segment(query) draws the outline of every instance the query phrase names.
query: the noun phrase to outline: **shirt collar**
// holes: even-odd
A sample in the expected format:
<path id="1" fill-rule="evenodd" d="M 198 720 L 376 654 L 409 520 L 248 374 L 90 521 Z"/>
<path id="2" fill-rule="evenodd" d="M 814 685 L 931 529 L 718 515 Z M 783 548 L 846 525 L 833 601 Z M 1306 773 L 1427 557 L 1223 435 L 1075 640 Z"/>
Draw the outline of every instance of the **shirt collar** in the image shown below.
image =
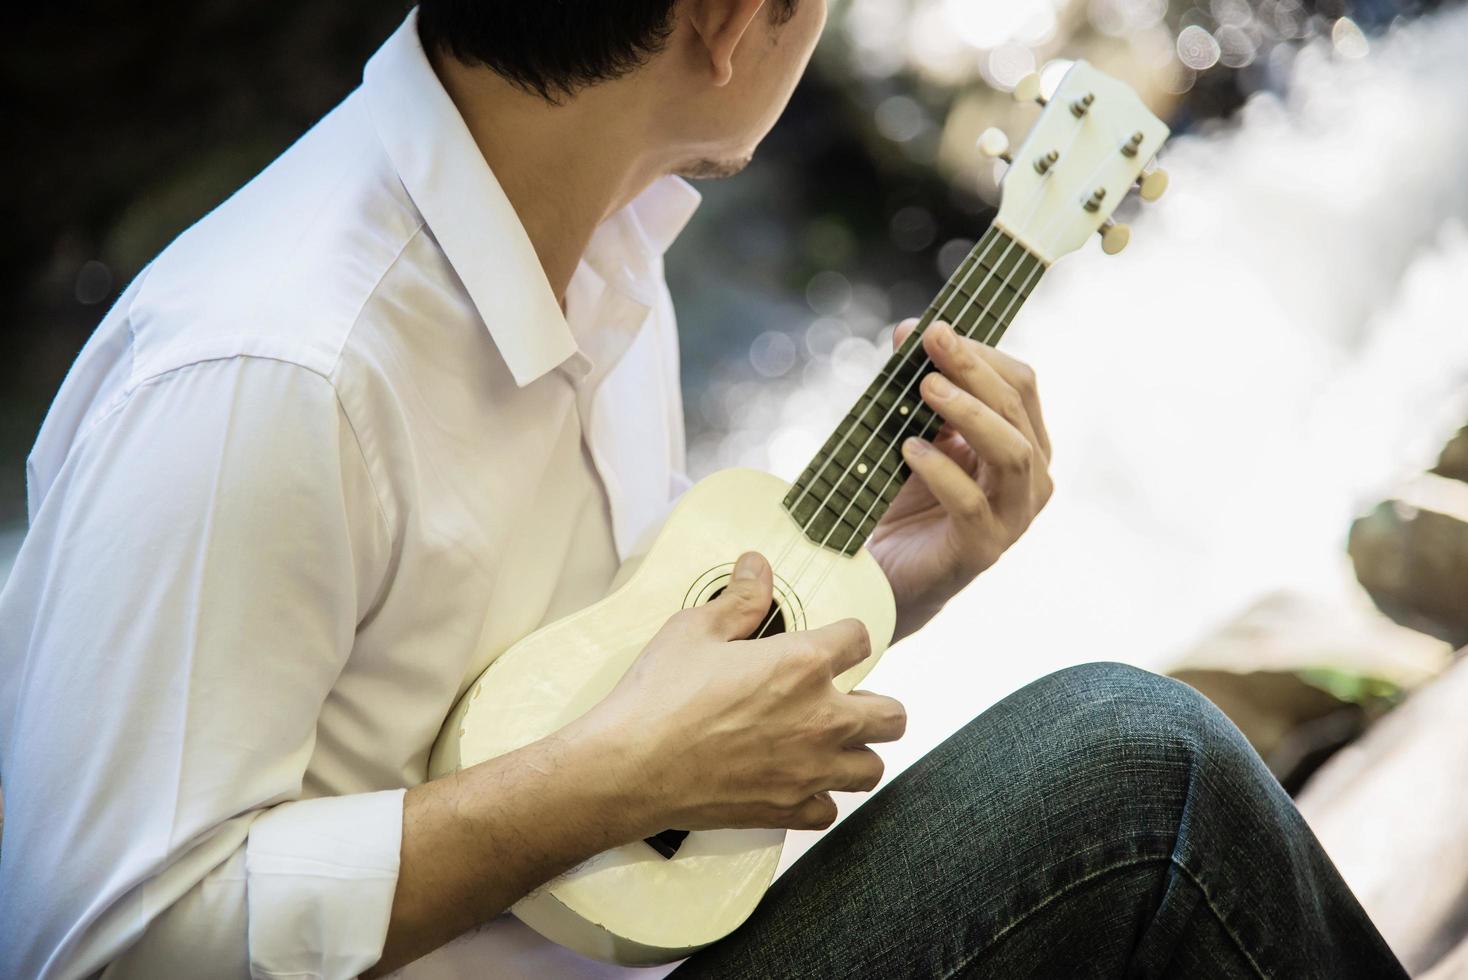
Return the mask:
<path id="1" fill-rule="evenodd" d="M 670 176 L 657 180 L 642 192 L 627 208 L 636 221 L 651 248 L 658 254 L 664 253 L 677 238 L 700 204 L 701 194 L 682 178 Z"/>
<path id="2" fill-rule="evenodd" d="M 365 66 L 363 88 L 371 120 L 398 176 L 467 291 L 518 385 L 525 386 L 580 352 L 527 233 L 435 73 L 418 39 L 416 7 Z M 649 250 L 661 255 L 684 227 L 701 199 L 697 191 L 677 177 L 666 177 L 652 183 L 622 213 L 636 227 Z"/>

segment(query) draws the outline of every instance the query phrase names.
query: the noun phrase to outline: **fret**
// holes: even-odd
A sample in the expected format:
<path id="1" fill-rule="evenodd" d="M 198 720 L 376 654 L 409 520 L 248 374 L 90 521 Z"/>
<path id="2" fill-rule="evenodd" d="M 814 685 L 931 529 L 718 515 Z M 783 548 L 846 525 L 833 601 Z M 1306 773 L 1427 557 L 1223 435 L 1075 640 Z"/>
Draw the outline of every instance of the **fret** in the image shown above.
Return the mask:
<path id="1" fill-rule="evenodd" d="M 956 331 L 972 338 L 991 345 L 1001 336 L 1008 324 L 1006 319 L 984 315 L 966 314 L 950 318 L 951 324 Z"/>
<path id="2" fill-rule="evenodd" d="M 910 473 L 900 454 L 901 441 L 915 434 L 929 439 L 941 426 L 941 418 L 921 400 L 917 382 L 934 368 L 921 347 L 920 335 L 934 320 L 947 320 L 956 331 L 993 345 L 1001 337 L 1045 269 L 1042 261 L 992 225 L 961 263 L 920 318 L 917 328 L 892 356 L 798 478 L 783 503 L 809 539 L 840 553 L 853 554 L 863 545 Z"/>
<path id="3" fill-rule="evenodd" d="M 870 414 L 866 417 L 855 417 L 848 413 L 844 421 L 844 425 L 847 431 L 853 433 L 864 441 L 869 437 L 875 434 L 876 430 L 873 425 L 879 421 Z"/>
<path id="4" fill-rule="evenodd" d="M 986 283 L 975 290 L 974 297 L 950 302 L 937 310 L 936 319 L 944 319 L 963 332 L 981 339 L 986 335 L 975 328 L 982 326 L 1007 325 L 1023 302 L 1028 290 L 1022 289 L 1023 281 L 1016 283 L 994 281 Z"/>
<path id="5" fill-rule="evenodd" d="M 956 306 L 961 309 L 977 307 L 984 308 L 1003 309 L 1021 297 L 1021 288 L 1015 284 L 998 278 L 988 278 L 974 286 L 963 288 L 957 287 L 953 289 L 948 300 L 940 309 Z"/>
<path id="6" fill-rule="evenodd" d="M 1010 278 L 1023 271 L 1025 266 L 1037 261 L 1031 254 L 1021 248 L 1006 249 L 1001 247 L 978 259 L 977 266 L 1003 277 Z"/>
<path id="7" fill-rule="evenodd" d="M 958 267 L 936 296 L 932 305 L 941 306 L 964 284 L 976 278 L 975 272 L 982 272 L 971 253 Z"/>
<path id="8" fill-rule="evenodd" d="M 889 388 L 892 383 L 909 381 L 920 373 L 922 365 L 914 358 L 904 363 L 894 358 L 880 371 L 869 390 L 880 389 L 889 401 L 889 405 L 894 402 L 911 398 L 911 391 L 906 395 L 902 394 L 903 389 L 901 383 L 895 388 Z M 913 336 L 918 336 L 916 330 Z M 899 355 L 905 352 L 899 351 Z"/>

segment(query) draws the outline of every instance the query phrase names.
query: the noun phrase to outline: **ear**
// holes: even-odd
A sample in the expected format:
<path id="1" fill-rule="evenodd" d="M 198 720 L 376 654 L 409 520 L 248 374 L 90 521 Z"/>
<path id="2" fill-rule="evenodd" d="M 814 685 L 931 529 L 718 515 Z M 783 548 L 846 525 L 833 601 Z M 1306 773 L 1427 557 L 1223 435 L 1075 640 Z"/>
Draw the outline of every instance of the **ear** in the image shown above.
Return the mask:
<path id="1" fill-rule="evenodd" d="M 734 53 L 754 22 L 756 17 L 764 8 L 767 0 L 694 0 L 688 6 L 690 22 L 694 32 L 702 44 L 710 65 L 715 86 L 725 86 L 732 79 Z"/>

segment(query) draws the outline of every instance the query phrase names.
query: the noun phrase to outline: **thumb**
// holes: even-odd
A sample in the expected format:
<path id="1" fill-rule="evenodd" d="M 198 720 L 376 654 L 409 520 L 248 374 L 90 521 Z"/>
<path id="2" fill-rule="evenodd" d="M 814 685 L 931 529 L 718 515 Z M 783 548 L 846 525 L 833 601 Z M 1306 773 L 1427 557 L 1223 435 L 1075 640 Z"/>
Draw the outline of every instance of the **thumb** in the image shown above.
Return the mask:
<path id="1" fill-rule="evenodd" d="M 736 564 L 730 581 L 717 597 L 705 605 L 712 631 L 723 640 L 746 639 L 758 630 L 768 611 L 772 600 L 772 571 L 767 561 L 758 552 L 747 552 L 741 556 Z"/>

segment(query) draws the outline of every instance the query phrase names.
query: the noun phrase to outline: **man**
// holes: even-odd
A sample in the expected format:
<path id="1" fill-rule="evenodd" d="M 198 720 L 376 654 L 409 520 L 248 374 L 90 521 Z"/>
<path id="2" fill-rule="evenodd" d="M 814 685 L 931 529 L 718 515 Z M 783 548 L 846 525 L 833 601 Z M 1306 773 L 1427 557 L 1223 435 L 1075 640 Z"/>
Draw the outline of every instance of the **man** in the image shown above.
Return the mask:
<path id="1" fill-rule="evenodd" d="M 673 174 L 720 177 L 738 171 L 781 111 L 825 22 L 824 0 L 629 0 L 623 3 L 426 0 L 368 64 L 362 87 L 231 200 L 178 239 L 128 288 L 75 363 L 28 461 L 31 527 L 0 603 L 0 753 L 9 810 L 0 869 L 0 975 L 35 977 L 346 977 L 405 969 L 404 976 L 607 976 L 622 973 L 551 947 L 502 912 L 526 892 L 593 853 L 669 827 L 827 827 L 835 816 L 830 791 L 872 789 L 882 769 L 868 745 L 901 735 L 902 706 L 877 694 L 836 694 L 829 677 L 868 652 L 854 623 L 730 646 L 755 628 L 770 600 L 770 567 L 745 554 L 724 597 L 671 621 L 609 698 L 559 734 L 446 779 L 426 780 L 427 753 L 453 700 L 493 656 L 537 625 L 593 601 L 684 483 L 672 315 L 660 259 L 696 198 Z M 985 713 L 860 809 L 782 878 L 746 927 L 678 968 L 687 977 L 1189 975 L 1400 976 L 1400 969 L 1288 801 L 1233 727 L 1182 686 L 1118 665 L 1091 665 L 1044 678 Z M 1049 494 L 1047 438 L 1029 371 L 936 325 L 923 340 L 942 373 L 923 388 L 951 434 L 903 450 L 917 476 L 872 541 L 900 603 L 900 632 L 916 629 L 1021 534 Z"/>

